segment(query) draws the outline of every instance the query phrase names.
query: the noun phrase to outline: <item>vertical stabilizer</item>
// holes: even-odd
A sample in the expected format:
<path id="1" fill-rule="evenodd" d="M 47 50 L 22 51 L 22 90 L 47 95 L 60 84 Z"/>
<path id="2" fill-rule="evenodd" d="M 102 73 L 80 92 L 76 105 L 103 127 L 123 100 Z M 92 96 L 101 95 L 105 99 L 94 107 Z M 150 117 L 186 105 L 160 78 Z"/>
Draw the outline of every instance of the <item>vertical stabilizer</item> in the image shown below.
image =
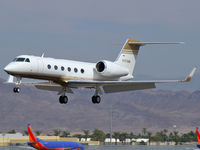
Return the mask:
<path id="1" fill-rule="evenodd" d="M 124 66 L 122 67 L 128 68 L 129 72 L 129 75 L 132 75 L 133 73 L 136 61 L 136 58 L 138 54 L 140 46 L 142 45 L 138 44 L 131 44 L 134 43 L 140 42 L 139 40 L 131 39 L 127 39 L 124 45 L 123 46 L 121 51 L 118 57 L 115 62 L 116 63 L 119 65 Z"/>
<path id="2" fill-rule="evenodd" d="M 30 124 L 27 124 L 28 133 L 29 137 L 29 141 L 32 143 L 38 142 L 37 141 L 37 139 L 34 133 L 33 132 Z"/>
<path id="3" fill-rule="evenodd" d="M 129 75 L 132 75 L 135 67 L 136 62 L 136 58 L 138 54 L 139 50 L 141 46 L 149 45 L 166 44 L 183 44 L 183 42 L 142 42 L 138 40 L 132 39 L 127 39 L 118 57 L 115 62 L 116 63 L 119 65 L 120 65 L 128 69 L 129 71 Z"/>
<path id="4" fill-rule="evenodd" d="M 196 132 L 197 136 L 198 144 L 200 144 L 200 134 L 198 130 L 198 127 L 196 127 Z"/>

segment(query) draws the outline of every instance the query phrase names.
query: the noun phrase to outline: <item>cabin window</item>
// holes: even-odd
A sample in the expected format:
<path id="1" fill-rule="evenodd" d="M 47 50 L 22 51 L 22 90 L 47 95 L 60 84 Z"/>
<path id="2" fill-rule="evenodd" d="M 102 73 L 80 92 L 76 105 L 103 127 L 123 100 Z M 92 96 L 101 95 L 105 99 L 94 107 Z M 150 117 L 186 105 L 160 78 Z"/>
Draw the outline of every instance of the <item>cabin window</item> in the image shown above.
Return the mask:
<path id="1" fill-rule="evenodd" d="M 74 68 L 74 72 L 77 73 L 78 71 L 78 69 L 76 68 Z"/>
<path id="2" fill-rule="evenodd" d="M 25 58 L 17 58 L 16 61 L 19 62 L 24 62 Z"/>
<path id="3" fill-rule="evenodd" d="M 58 66 L 55 65 L 54 68 L 56 71 L 58 68 Z"/>
<path id="4" fill-rule="evenodd" d="M 84 69 L 81 69 L 81 73 L 84 73 Z"/>
<path id="5" fill-rule="evenodd" d="M 47 66 L 48 69 L 51 69 L 51 65 L 49 63 Z"/>
<path id="6" fill-rule="evenodd" d="M 28 58 L 26 58 L 25 62 L 30 62 L 30 59 Z"/>
<path id="7" fill-rule="evenodd" d="M 62 66 L 61 65 L 61 70 L 64 71 L 66 69 Z"/>
<path id="8" fill-rule="evenodd" d="M 71 70 L 71 68 L 69 66 L 68 69 L 69 73 Z"/>

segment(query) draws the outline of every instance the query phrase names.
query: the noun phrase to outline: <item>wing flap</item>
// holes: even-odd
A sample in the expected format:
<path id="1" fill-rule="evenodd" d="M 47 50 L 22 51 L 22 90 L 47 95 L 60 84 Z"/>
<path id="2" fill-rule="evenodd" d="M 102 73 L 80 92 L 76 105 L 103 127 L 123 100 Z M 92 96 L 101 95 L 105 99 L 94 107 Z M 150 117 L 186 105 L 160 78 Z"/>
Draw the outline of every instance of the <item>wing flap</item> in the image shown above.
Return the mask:
<path id="1" fill-rule="evenodd" d="M 140 90 L 153 88 L 157 87 L 155 85 L 155 83 L 133 83 L 128 85 L 124 84 L 120 85 L 114 85 L 116 86 L 111 85 L 103 86 L 103 89 L 105 93 L 121 92 L 125 91 Z"/>
<path id="2" fill-rule="evenodd" d="M 93 81 L 71 80 L 67 82 L 68 86 L 71 88 L 95 88 L 102 87 L 105 93 L 120 92 L 134 90 L 140 90 L 154 88 L 156 87 L 155 84 L 172 83 L 189 82 L 194 74 L 196 70 L 196 67 L 194 67 L 192 71 L 190 73 L 185 79 L 186 80 L 161 80 L 143 81 Z"/>
<path id="3" fill-rule="evenodd" d="M 60 92 L 64 91 L 68 93 L 73 93 L 73 92 L 70 88 L 66 87 L 64 87 L 60 84 L 59 84 L 52 82 L 41 82 L 39 83 L 21 83 L 24 85 L 32 85 L 36 87 L 38 89 L 42 90 L 55 91 Z"/>

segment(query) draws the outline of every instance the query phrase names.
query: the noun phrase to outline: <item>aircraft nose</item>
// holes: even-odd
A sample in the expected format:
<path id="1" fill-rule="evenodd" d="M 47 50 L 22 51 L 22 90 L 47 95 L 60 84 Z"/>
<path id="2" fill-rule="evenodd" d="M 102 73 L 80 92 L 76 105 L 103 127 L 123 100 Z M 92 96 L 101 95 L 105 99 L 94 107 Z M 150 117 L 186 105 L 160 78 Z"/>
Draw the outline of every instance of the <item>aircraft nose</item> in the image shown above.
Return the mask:
<path id="1" fill-rule="evenodd" d="M 14 67 L 13 66 L 9 64 L 10 65 L 7 65 L 4 69 L 5 72 L 9 73 L 13 71 L 14 71 Z"/>

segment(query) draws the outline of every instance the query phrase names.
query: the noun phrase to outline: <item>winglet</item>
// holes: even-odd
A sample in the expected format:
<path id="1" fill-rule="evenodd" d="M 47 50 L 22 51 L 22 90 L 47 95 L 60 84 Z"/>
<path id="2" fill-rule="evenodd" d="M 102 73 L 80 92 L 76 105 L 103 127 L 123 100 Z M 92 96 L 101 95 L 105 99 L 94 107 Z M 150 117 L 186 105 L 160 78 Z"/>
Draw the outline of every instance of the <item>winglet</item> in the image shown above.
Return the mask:
<path id="1" fill-rule="evenodd" d="M 195 66 L 192 71 L 190 73 L 186 78 L 184 81 L 186 82 L 190 82 L 191 79 L 195 73 L 197 68 Z"/>

